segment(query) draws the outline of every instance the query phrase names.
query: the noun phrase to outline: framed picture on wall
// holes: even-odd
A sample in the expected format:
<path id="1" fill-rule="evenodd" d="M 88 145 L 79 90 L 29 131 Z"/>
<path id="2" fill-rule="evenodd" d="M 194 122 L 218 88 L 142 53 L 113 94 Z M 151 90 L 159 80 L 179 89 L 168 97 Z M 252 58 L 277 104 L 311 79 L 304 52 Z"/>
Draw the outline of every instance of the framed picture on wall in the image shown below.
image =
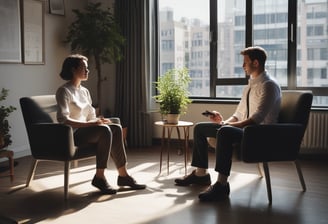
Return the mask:
<path id="1" fill-rule="evenodd" d="M 0 42 L 0 63 L 21 63 L 22 61 L 21 33 L 21 25 L 20 4 L 20 0 L 10 0 L 12 1 L 4 0 L 0 0 L 0 25 L 1 29 Z"/>
<path id="2" fill-rule="evenodd" d="M 50 14 L 61 15 L 65 15 L 65 13 L 64 0 L 49 0 L 49 10 Z"/>
<path id="3" fill-rule="evenodd" d="M 44 46 L 44 1 L 40 0 L 24 0 L 23 9 L 23 36 L 24 42 L 23 40 L 24 48 L 24 64 L 44 64 L 45 53 Z"/>

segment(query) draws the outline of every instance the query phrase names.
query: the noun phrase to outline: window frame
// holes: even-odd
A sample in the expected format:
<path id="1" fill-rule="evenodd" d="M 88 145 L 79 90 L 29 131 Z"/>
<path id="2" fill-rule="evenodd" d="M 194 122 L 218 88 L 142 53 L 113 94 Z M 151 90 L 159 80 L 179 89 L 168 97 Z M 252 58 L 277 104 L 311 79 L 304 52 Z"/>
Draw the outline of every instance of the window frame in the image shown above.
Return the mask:
<path id="1" fill-rule="evenodd" d="M 241 98 L 228 98 L 216 97 L 216 88 L 219 86 L 244 85 L 248 84 L 248 79 L 246 75 L 242 78 L 218 78 L 217 63 L 217 52 L 218 30 L 217 20 L 218 16 L 217 7 L 217 0 L 208 0 L 210 4 L 209 14 L 210 12 L 210 23 L 209 27 L 210 37 L 210 75 L 209 80 L 210 84 L 209 89 L 209 97 L 200 97 L 192 96 L 193 102 L 210 102 L 223 100 L 225 101 L 236 102 L 236 100 Z M 314 96 L 328 96 L 328 87 L 313 87 L 309 86 L 305 87 L 301 87 L 297 86 L 297 23 L 298 1 L 288 0 L 288 19 L 287 57 L 287 87 L 282 87 L 283 90 L 311 90 Z M 253 1 L 244 0 L 246 1 L 245 34 L 245 47 L 252 46 L 253 44 Z M 160 61 L 160 48 L 157 48 L 158 59 L 157 64 L 159 69 Z M 320 108 L 328 108 L 328 106 L 320 106 Z M 159 33 L 159 25 L 157 22 L 157 29 Z M 159 10 L 157 6 L 157 15 Z M 294 13 L 289 13 L 290 12 L 296 12 Z"/>

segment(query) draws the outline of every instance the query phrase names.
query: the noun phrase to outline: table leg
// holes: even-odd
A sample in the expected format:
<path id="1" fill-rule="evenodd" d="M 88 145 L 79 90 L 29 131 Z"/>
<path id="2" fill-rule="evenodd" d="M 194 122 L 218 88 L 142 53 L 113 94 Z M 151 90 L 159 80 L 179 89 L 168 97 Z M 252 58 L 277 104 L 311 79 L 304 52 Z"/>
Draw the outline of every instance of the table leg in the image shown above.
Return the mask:
<path id="1" fill-rule="evenodd" d="M 185 156 L 185 174 L 187 174 L 187 166 L 189 155 L 189 127 L 184 127 L 184 134 L 185 144 L 184 149 L 185 147 L 185 154 L 184 152 Z"/>
<path id="2" fill-rule="evenodd" d="M 178 143 L 180 148 L 178 149 L 178 153 L 176 154 L 181 155 L 182 154 L 183 144 L 181 144 L 181 140 L 180 131 L 179 127 L 176 127 L 177 132 L 178 136 Z"/>
<path id="3" fill-rule="evenodd" d="M 163 150 L 165 143 L 165 128 L 163 125 L 162 132 L 161 146 L 160 159 L 160 172 L 158 173 L 161 173 L 162 167 L 162 160 Z"/>
<path id="4" fill-rule="evenodd" d="M 166 128 L 168 129 L 168 136 L 167 141 L 168 139 L 167 146 L 167 174 L 169 174 L 169 151 L 171 146 L 170 142 L 171 144 L 171 136 L 173 128 L 171 127 Z"/>
<path id="5" fill-rule="evenodd" d="M 169 174 L 169 160 L 170 154 L 169 156 L 170 143 L 172 131 L 172 128 L 163 126 L 162 133 L 161 145 L 160 162 L 160 172 L 158 173 L 161 173 L 162 169 L 162 165 L 163 153 L 165 147 L 167 151 L 167 174 Z M 167 139 L 166 136 L 166 130 L 167 132 Z"/>

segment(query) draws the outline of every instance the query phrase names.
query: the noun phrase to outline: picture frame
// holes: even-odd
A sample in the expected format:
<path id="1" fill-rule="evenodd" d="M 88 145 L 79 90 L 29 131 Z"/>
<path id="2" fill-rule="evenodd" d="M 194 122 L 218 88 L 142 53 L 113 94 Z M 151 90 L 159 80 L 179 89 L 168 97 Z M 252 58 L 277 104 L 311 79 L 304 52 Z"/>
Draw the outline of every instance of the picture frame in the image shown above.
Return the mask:
<path id="1" fill-rule="evenodd" d="M 50 14 L 59 15 L 60 15 L 64 16 L 65 14 L 64 0 L 49 0 L 49 10 Z"/>
<path id="2" fill-rule="evenodd" d="M 14 0 L 10 1 L 4 0 L 0 0 L 0 25 L 1 29 L 0 42 L 0 63 L 22 63 L 22 51 L 21 30 L 21 15 L 20 0 Z"/>
<path id="3" fill-rule="evenodd" d="M 44 46 L 45 48 L 44 41 L 44 1 L 40 0 L 24 0 L 23 7 L 23 40 L 24 56 L 23 54 L 24 60 L 24 64 L 44 64 L 45 53 Z"/>

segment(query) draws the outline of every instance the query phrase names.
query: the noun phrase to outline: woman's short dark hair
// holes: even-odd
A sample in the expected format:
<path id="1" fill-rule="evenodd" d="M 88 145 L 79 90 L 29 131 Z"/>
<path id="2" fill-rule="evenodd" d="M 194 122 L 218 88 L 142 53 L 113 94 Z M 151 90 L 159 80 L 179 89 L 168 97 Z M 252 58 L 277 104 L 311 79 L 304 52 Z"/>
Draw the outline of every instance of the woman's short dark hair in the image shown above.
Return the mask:
<path id="1" fill-rule="evenodd" d="M 73 77 L 73 73 L 72 69 L 76 69 L 80 66 L 81 66 L 83 60 L 88 61 L 88 58 L 82 55 L 78 54 L 72 54 L 74 55 L 69 55 L 64 61 L 62 67 L 62 69 L 60 73 L 60 77 L 63 79 L 68 81 L 72 79 Z"/>
<path id="2" fill-rule="evenodd" d="M 253 47 L 248 47 L 241 51 L 241 55 L 248 55 L 251 60 L 251 61 L 258 60 L 259 63 L 262 68 L 264 68 L 267 57 L 267 53 L 266 52 L 262 47 L 255 46 Z"/>

